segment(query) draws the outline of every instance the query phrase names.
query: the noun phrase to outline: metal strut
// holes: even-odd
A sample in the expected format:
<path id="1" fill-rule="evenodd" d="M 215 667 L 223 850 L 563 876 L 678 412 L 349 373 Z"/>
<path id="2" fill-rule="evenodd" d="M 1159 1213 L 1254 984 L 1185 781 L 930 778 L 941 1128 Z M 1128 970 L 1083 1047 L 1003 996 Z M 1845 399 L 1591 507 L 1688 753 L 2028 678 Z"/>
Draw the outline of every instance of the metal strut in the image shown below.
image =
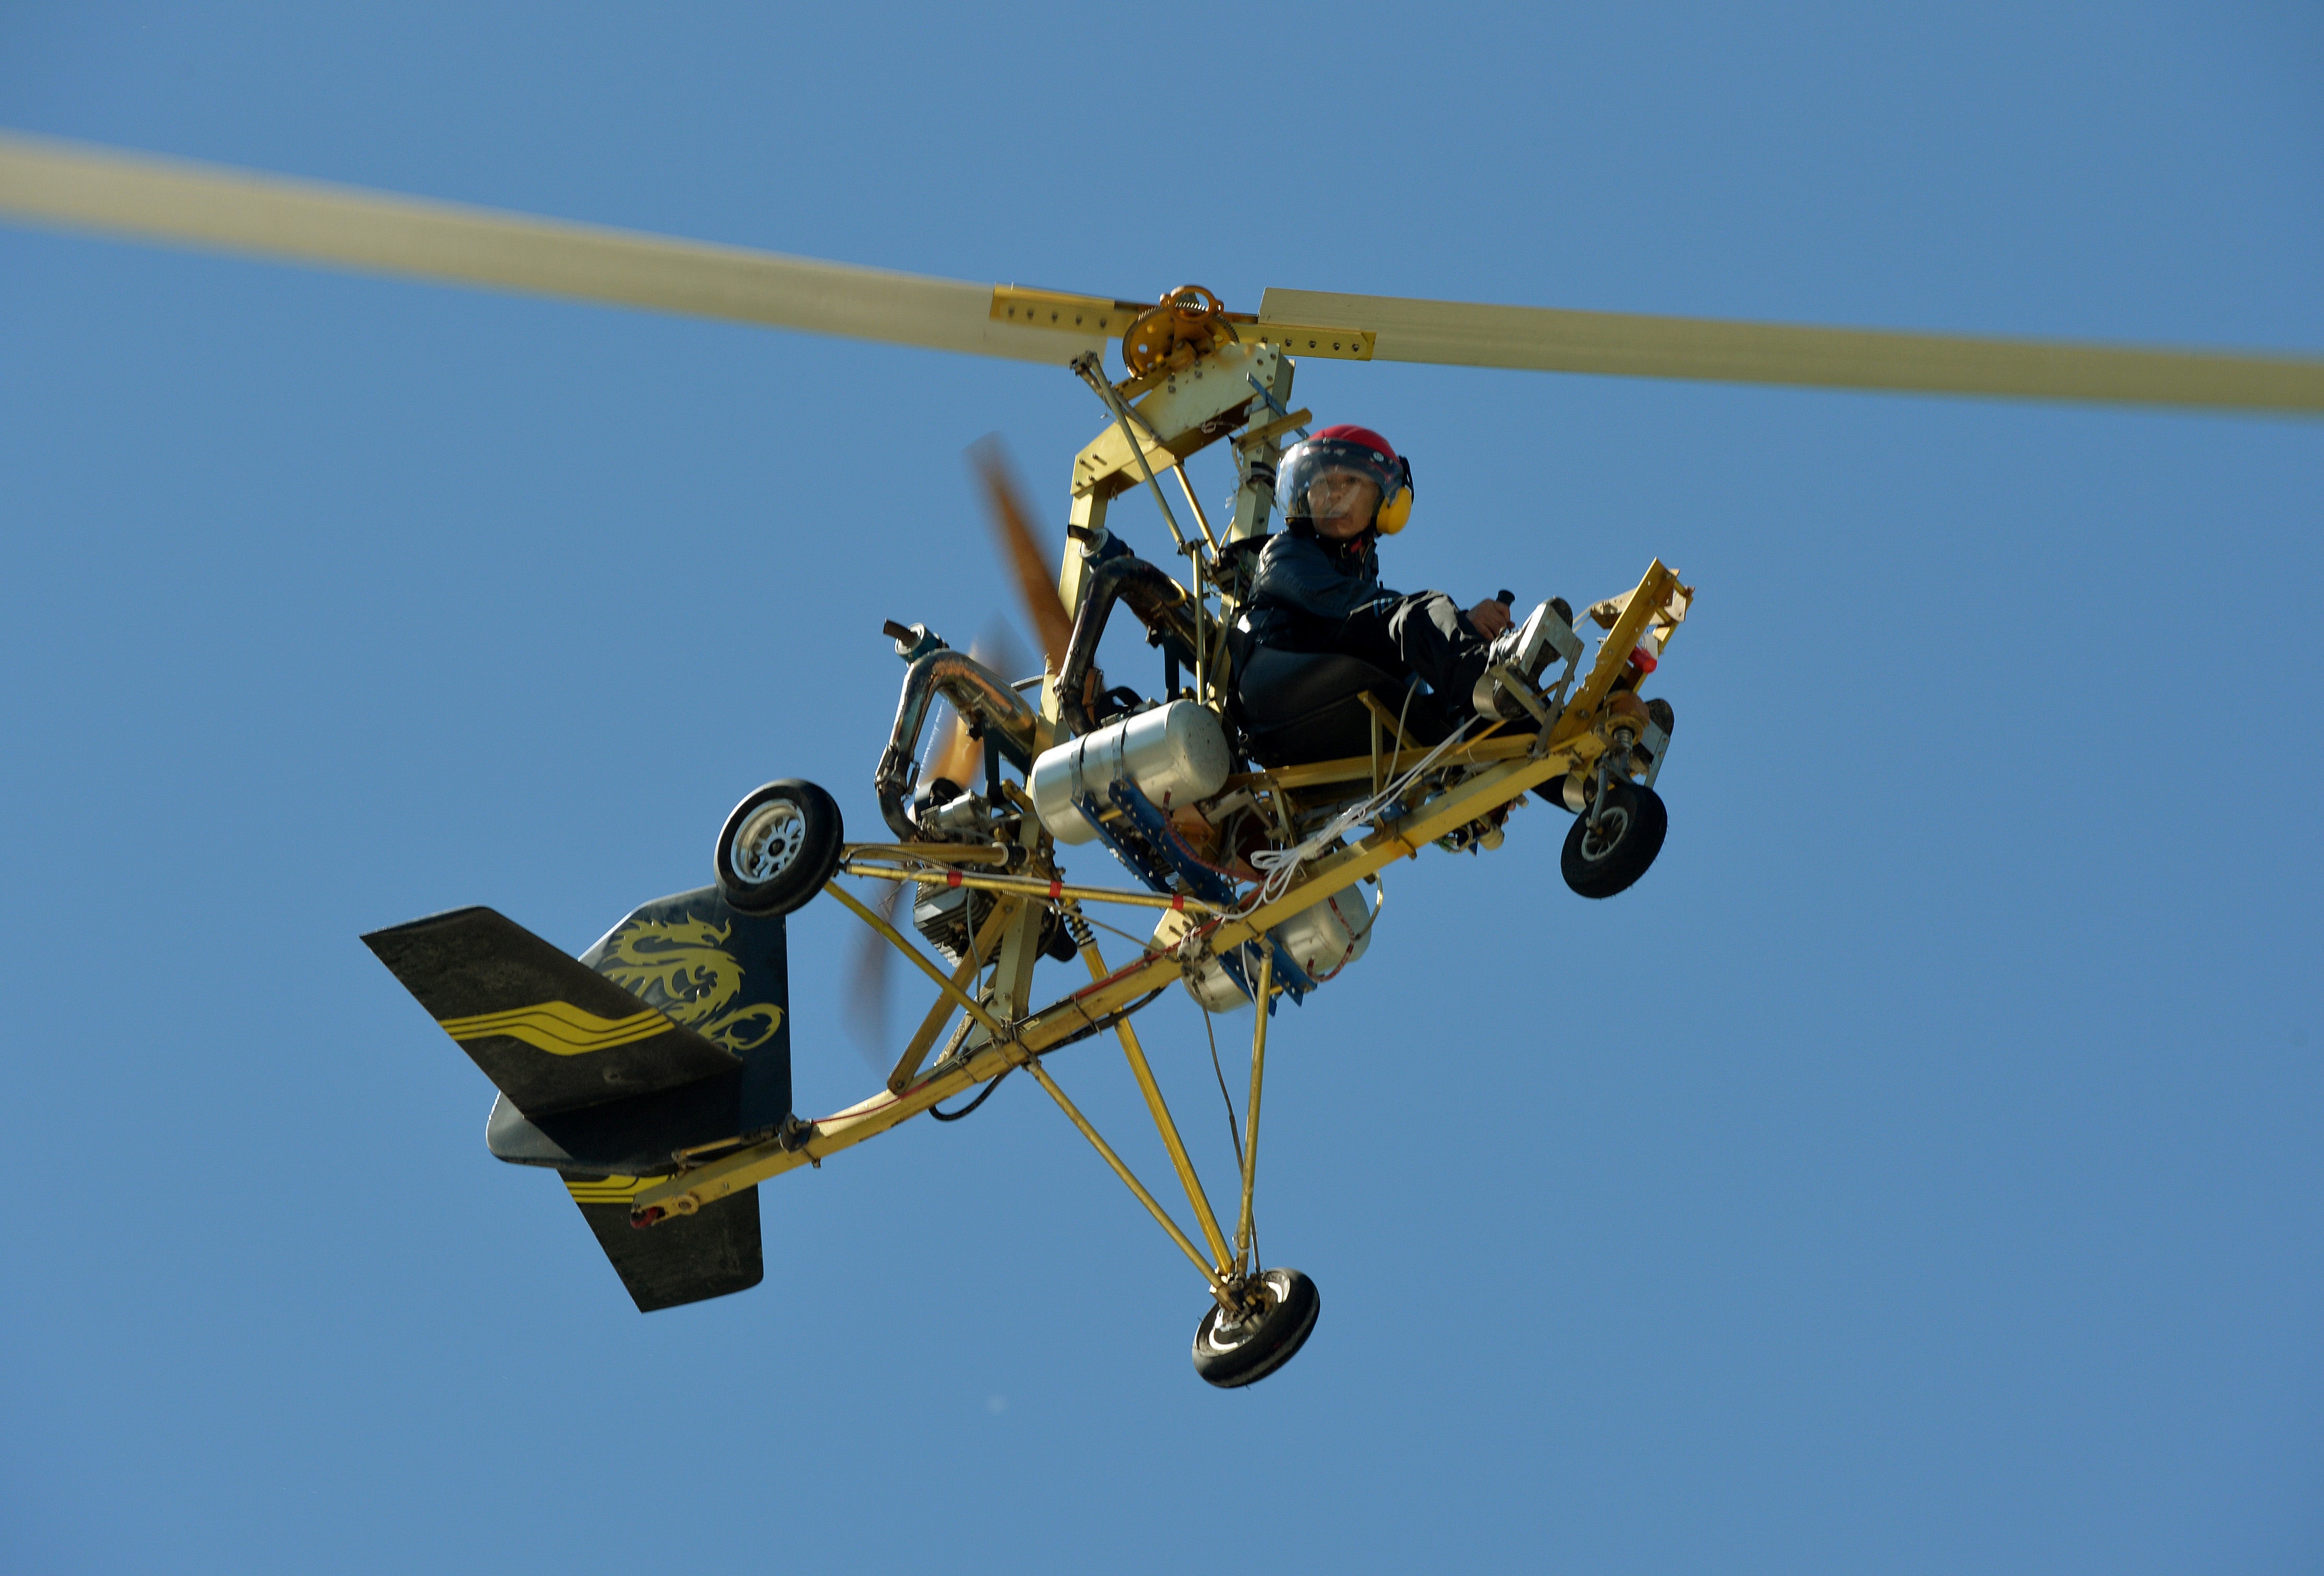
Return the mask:
<path id="1" fill-rule="evenodd" d="M 1022 1064 L 1157 1221 L 1204 1276 L 1222 1307 L 1233 1313 L 1240 1306 L 1225 1279 L 1205 1261 L 1196 1248 L 1049 1075 L 1038 1056 L 1027 1054 Z"/>
<path id="2" fill-rule="evenodd" d="M 1239 1276 L 1247 1276 L 1254 1267 L 1250 1263 L 1253 1243 L 1253 1203 L 1268 1014 L 1271 1002 L 1274 948 L 1261 947 L 1259 980 L 1255 1000 L 1256 1013 L 1250 1083 L 1247 1111 L 1240 1214 L 1236 1242 L 1236 1260 Z"/>
<path id="3" fill-rule="evenodd" d="M 1229 1272 L 1234 1261 L 1214 1212 L 1208 1200 L 1180 1134 L 1129 1019 L 1122 1017 L 1114 1026 L 1127 1059 L 1214 1258 L 1215 1267 L 1222 1276 Z M 1108 972 L 1092 930 L 1077 911 L 1067 909 L 1066 924 L 1093 982 L 1104 979 Z"/>

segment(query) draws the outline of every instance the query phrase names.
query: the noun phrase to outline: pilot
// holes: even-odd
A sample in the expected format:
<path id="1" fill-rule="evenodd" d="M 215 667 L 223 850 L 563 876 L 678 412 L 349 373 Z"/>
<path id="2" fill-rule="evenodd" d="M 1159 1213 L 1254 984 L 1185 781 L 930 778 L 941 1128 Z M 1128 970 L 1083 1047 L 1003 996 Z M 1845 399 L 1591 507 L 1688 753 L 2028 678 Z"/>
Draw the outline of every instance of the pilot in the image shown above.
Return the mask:
<path id="1" fill-rule="evenodd" d="M 1379 538 L 1403 529 L 1413 501 L 1412 469 L 1379 432 L 1350 424 L 1323 429 L 1285 453 L 1277 472 L 1276 491 L 1286 530 L 1269 538 L 1259 558 L 1242 628 L 1253 644 L 1286 651 L 1348 654 L 1397 676 L 1416 675 L 1426 683 L 1452 722 L 1470 711 L 1489 719 L 1522 719 L 1528 714 L 1487 669 L 1509 667 L 1536 683 L 1548 658 L 1547 619 L 1572 617 L 1562 600 L 1543 603 L 1517 627 L 1508 602 L 1489 598 L 1464 610 L 1439 590 L 1400 594 L 1382 586 L 1376 557 Z"/>

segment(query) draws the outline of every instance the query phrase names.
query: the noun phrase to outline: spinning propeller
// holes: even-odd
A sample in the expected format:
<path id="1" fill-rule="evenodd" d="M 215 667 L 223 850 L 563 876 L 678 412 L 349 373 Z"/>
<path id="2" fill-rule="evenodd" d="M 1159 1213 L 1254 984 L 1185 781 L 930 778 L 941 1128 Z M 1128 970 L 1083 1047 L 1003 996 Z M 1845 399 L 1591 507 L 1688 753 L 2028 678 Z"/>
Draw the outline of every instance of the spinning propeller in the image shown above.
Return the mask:
<path id="1" fill-rule="evenodd" d="M 930 278 L 380 193 L 14 134 L 0 134 L 0 217 L 259 256 L 1059 364 L 1121 336 L 1149 307 L 1105 298 Z M 1255 317 L 1233 318 L 1238 333 L 1268 339 L 1303 355 L 1576 373 L 2256 411 L 2324 413 L 2324 360 L 2291 355 L 2144 348 L 1500 306 L 1268 289 Z"/>
<path id="2" fill-rule="evenodd" d="M 996 544 L 1038 635 L 1050 672 L 1061 668 L 1073 625 L 1056 588 L 1052 568 L 1056 554 L 1041 541 L 1032 523 L 1033 517 L 996 435 L 979 441 L 967 455 L 983 491 Z M 849 972 L 846 1010 L 851 1031 L 873 1070 L 885 1076 L 895 1048 L 887 1040 L 886 982 L 893 948 L 868 926 L 860 933 Z M 972 789 L 978 786 L 983 750 L 957 711 L 941 701 L 941 717 L 919 777 L 923 783 L 940 777 Z M 996 615 L 971 645 L 972 657 L 1010 679 L 1030 674 L 1034 661 L 1007 622 Z M 877 908 L 892 924 L 906 893 L 906 883 L 891 882 Z"/>

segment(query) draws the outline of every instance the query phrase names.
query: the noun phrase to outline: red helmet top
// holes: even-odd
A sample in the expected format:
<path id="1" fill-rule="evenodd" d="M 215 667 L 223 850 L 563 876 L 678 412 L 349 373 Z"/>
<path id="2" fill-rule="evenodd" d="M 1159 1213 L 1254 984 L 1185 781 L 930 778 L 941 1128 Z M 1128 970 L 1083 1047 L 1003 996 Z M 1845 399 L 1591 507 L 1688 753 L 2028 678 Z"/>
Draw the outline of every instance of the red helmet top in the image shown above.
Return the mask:
<path id="1" fill-rule="evenodd" d="M 1339 424 L 1319 429 L 1313 434 L 1314 441 L 1339 441 L 1370 449 L 1377 462 L 1391 472 L 1397 468 L 1398 457 L 1392 447 L 1385 438 L 1374 430 L 1354 424 Z"/>

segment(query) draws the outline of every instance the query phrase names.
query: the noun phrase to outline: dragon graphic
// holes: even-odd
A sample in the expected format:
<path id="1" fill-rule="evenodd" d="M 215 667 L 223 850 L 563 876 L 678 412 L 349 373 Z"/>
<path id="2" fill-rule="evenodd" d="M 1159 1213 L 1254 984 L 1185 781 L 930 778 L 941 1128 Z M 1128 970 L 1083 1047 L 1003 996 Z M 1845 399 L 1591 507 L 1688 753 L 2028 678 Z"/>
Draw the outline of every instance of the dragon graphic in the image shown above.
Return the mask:
<path id="1" fill-rule="evenodd" d="M 597 966 L 600 972 L 668 1015 L 733 1051 L 742 1052 L 765 1043 L 781 1025 L 782 1009 L 771 1004 L 737 1001 L 743 982 L 743 967 L 724 945 L 733 927 L 690 917 L 670 920 L 633 919 L 608 938 Z"/>

